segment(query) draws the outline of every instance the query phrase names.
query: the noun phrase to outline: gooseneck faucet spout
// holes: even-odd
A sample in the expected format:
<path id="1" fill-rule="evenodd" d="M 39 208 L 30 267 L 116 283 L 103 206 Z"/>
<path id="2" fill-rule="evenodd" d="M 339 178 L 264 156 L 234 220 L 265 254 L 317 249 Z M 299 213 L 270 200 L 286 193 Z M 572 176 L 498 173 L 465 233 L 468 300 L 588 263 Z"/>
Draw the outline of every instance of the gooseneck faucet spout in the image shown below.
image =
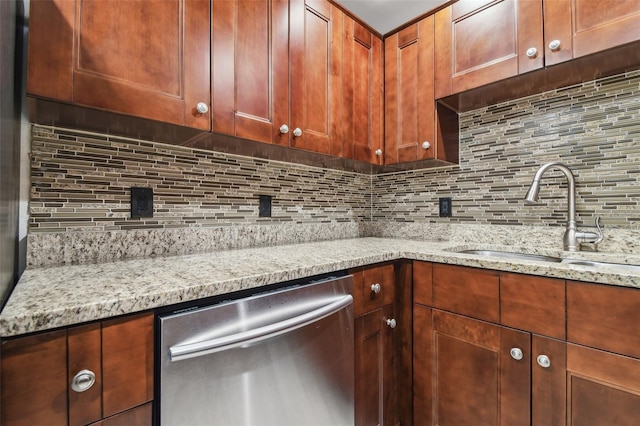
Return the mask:
<path id="1" fill-rule="evenodd" d="M 579 251 L 579 242 L 588 242 L 596 244 L 602 241 L 603 235 L 599 225 L 599 218 L 596 219 L 596 226 L 598 229 L 598 233 L 590 232 L 580 232 L 576 229 L 575 184 L 575 178 L 571 170 L 566 166 L 559 162 L 550 162 L 541 166 L 536 173 L 534 177 L 531 185 L 525 197 L 525 203 L 530 205 L 537 204 L 540 188 L 540 181 L 545 172 L 552 168 L 559 170 L 564 174 L 568 182 L 567 209 L 567 220 L 566 229 L 563 238 L 563 249 L 572 252 Z"/>

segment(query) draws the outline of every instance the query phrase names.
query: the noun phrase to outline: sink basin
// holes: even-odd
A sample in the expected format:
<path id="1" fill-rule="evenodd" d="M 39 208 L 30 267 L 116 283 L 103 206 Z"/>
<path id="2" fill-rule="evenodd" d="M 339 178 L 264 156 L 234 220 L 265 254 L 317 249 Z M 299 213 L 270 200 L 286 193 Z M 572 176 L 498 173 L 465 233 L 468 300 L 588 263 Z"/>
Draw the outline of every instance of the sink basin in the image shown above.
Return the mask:
<path id="1" fill-rule="evenodd" d="M 582 259 L 566 258 L 536 254 L 531 254 L 525 253 L 494 250 L 484 250 L 473 249 L 469 250 L 463 250 L 457 251 L 457 253 L 474 255 L 496 258 L 528 260 L 567 264 L 567 265 L 584 266 L 596 269 L 605 269 L 614 268 L 618 271 L 623 271 L 635 273 L 640 273 L 640 265 L 623 264 L 610 262 L 598 261 Z"/>
<path id="2" fill-rule="evenodd" d="M 594 268 L 615 268 L 620 271 L 625 271 L 637 273 L 640 273 L 640 265 L 621 264 L 617 263 L 606 262 L 567 258 L 562 260 L 562 263 L 567 264 L 581 266 L 586 266 Z"/>
<path id="3" fill-rule="evenodd" d="M 462 250 L 457 253 L 470 254 L 488 257 L 530 260 L 560 263 L 563 259 L 558 257 L 535 254 L 522 253 L 516 252 L 512 252 L 493 250 Z"/>

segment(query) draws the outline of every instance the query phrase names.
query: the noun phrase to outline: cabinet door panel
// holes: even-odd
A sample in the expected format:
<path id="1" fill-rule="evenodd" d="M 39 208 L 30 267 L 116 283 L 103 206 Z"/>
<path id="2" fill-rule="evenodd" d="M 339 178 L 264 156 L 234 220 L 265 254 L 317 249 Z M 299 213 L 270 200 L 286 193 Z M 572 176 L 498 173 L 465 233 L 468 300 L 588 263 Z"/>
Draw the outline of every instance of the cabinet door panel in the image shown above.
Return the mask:
<path id="1" fill-rule="evenodd" d="M 213 84 L 212 127 L 214 131 L 263 142 L 287 145 L 290 134 L 280 134 L 280 125 L 289 124 L 288 54 L 288 5 L 286 1 L 274 0 L 260 2 L 249 0 L 212 1 L 212 80 Z"/>
<path id="2" fill-rule="evenodd" d="M 153 400 L 153 346 L 154 342 L 153 329 L 153 314 L 142 314 L 135 317 L 105 321 L 102 328 L 103 358 L 103 415 L 106 417 Z"/>
<path id="3" fill-rule="evenodd" d="M 382 79 L 383 71 L 382 40 L 372 34 L 361 25 L 346 15 L 344 21 L 344 115 L 343 119 L 344 157 L 374 163 L 381 161 L 375 154 L 376 150 L 381 148 L 383 123 L 382 112 L 383 83 Z"/>
<path id="4" fill-rule="evenodd" d="M 460 0 L 448 8 L 444 9 L 436 14 L 437 42 L 436 54 L 439 58 L 437 64 L 436 85 L 445 84 L 435 93 L 438 98 L 463 91 L 543 67 L 542 1 L 528 1 L 508 0 L 479 3 L 473 0 Z M 529 47 L 535 47 L 539 52 L 537 56 L 530 58 L 524 54 Z M 440 43 L 451 46 L 440 49 Z"/>
<path id="5" fill-rule="evenodd" d="M 291 138 L 291 146 L 322 153 L 334 155 L 342 155 L 341 111 L 342 83 L 342 41 L 343 15 L 341 11 L 326 0 L 290 0 L 290 45 L 291 129 L 300 128 L 303 135 Z"/>
<path id="6" fill-rule="evenodd" d="M 91 370 L 95 375 L 95 384 L 89 389 L 82 392 L 76 392 L 69 385 L 68 389 L 69 407 L 69 425 L 83 425 L 102 419 L 102 377 L 101 354 L 101 325 L 97 323 L 93 324 L 70 328 L 68 332 L 68 379 L 67 383 L 71 383 L 75 375 L 82 370 Z"/>
<path id="7" fill-rule="evenodd" d="M 601 1 L 579 0 L 545 0 L 544 8 L 546 53 L 546 61 L 547 65 L 555 64 L 601 51 L 632 42 L 640 40 L 640 3 L 632 0 L 605 0 Z M 552 40 L 559 40 L 561 43 L 559 51 L 551 51 L 547 44 Z"/>
<path id="8" fill-rule="evenodd" d="M 1 396 L 1 425 L 67 425 L 67 330 L 62 330 L 8 340 L 2 343 L 1 373 L 2 377 Z"/>
<path id="9" fill-rule="evenodd" d="M 530 416 L 530 365 L 526 361 L 530 352 L 530 334 L 434 309 L 433 314 L 433 346 L 435 353 L 433 374 L 435 378 L 434 395 L 434 413 L 433 424 L 442 426 L 470 424 L 477 425 L 528 425 Z M 515 360 L 509 355 L 512 347 L 519 347 L 525 356 L 522 360 Z"/>
<path id="10" fill-rule="evenodd" d="M 413 424 L 418 425 L 432 425 L 433 381 L 433 329 L 432 310 L 422 305 L 414 304 L 413 309 L 413 409 L 414 414 Z"/>
<path id="11" fill-rule="evenodd" d="M 395 365 L 394 346 L 392 329 L 385 324 L 386 319 L 393 317 L 393 307 L 389 305 L 358 318 L 355 321 L 355 358 L 356 376 L 355 399 L 355 424 L 359 426 L 380 425 L 393 425 L 397 414 L 396 405 L 395 372 Z"/>
<path id="12" fill-rule="evenodd" d="M 385 39 L 385 165 L 435 158 L 435 111 L 433 64 L 434 56 L 434 18 L 430 16 L 411 26 Z M 423 149 L 421 144 L 426 141 L 433 145 L 428 149 Z"/>
<path id="13" fill-rule="evenodd" d="M 209 65 L 210 49 L 209 38 L 209 2 L 200 0 L 190 1 L 179 0 L 158 2 L 149 0 L 132 2 L 127 0 L 91 1 L 79 0 L 76 5 L 73 74 L 73 102 L 85 105 L 157 120 L 205 129 L 210 129 L 209 114 L 199 114 L 194 110 L 199 101 L 210 105 Z"/>
<path id="14" fill-rule="evenodd" d="M 561 426 L 566 425 L 566 342 L 534 335 L 532 339 L 532 393 L 531 426 L 543 426 L 554 425 Z M 536 358 L 541 355 L 546 355 L 551 363 L 549 367 L 543 368 L 538 363 Z"/>
<path id="15" fill-rule="evenodd" d="M 613 425 L 628 426 L 637 425 L 640 414 L 640 360 L 571 344 L 567 344 L 568 393 L 569 426 L 606 426 Z"/>

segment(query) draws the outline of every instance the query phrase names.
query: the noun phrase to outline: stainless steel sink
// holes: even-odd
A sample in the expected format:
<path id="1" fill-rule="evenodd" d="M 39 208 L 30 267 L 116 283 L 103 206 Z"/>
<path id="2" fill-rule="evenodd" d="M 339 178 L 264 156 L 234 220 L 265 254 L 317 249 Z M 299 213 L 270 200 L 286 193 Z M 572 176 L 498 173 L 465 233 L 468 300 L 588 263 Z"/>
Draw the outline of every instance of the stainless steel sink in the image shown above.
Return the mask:
<path id="1" fill-rule="evenodd" d="M 461 250 L 456 253 L 469 254 L 490 257 L 515 259 L 540 261 L 560 263 L 563 259 L 558 257 L 535 254 L 522 253 L 516 252 L 512 252 L 493 250 Z"/>
<path id="2" fill-rule="evenodd" d="M 494 250 L 478 250 L 471 249 L 458 251 L 456 253 L 476 255 L 486 257 L 511 259 L 530 260 L 565 264 L 579 266 L 584 266 L 596 269 L 609 269 L 614 268 L 618 271 L 623 272 L 640 273 L 640 265 L 633 265 L 583 259 L 565 258 L 544 255 Z"/>
<path id="3" fill-rule="evenodd" d="M 562 264 L 567 264 L 581 266 L 585 266 L 598 269 L 605 268 L 614 268 L 619 271 L 631 272 L 636 273 L 640 273 L 640 265 L 621 264 L 617 263 L 605 262 L 588 260 L 567 258 L 562 260 Z"/>

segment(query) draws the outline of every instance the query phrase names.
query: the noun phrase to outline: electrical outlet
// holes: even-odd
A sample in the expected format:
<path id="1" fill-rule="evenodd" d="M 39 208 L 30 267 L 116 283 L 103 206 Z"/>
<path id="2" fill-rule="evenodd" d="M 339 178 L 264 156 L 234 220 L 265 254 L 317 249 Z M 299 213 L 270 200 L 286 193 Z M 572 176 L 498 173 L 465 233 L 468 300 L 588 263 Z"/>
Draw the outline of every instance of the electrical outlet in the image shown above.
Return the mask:
<path id="1" fill-rule="evenodd" d="M 439 216 L 442 217 L 451 217 L 452 215 L 452 199 L 449 197 L 442 197 L 444 198 L 439 198 Z"/>
<path id="2" fill-rule="evenodd" d="M 153 217 L 153 188 L 131 187 L 131 218 Z"/>
<path id="3" fill-rule="evenodd" d="M 260 195 L 259 198 L 259 217 L 271 217 L 272 213 L 272 196 L 268 195 Z"/>

